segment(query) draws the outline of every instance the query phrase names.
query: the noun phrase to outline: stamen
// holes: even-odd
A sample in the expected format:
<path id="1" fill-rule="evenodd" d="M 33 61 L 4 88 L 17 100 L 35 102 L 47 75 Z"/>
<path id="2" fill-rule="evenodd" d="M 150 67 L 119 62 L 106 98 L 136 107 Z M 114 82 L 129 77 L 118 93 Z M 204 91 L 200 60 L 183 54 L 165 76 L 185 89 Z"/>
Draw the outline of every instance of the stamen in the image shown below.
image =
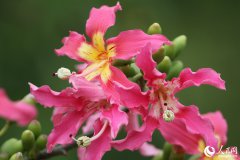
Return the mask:
<path id="1" fill-rule="evenodd" d="M 175 117 L 174 112 L 173 112 L 170 110 L 165 110 L 163 114 L 163 117 L 164 121 L 169 122 L 173 121 Z"/>
<path id="2" fill-rule="evenodd" d="M 65 80 L 69 78 L 72 74 L 70 70 L 66 68 L 64 68 L 62 67 L 58 69 L 57 73 L 54 73 L 54 76 L 59 76 L 57 77 L 63 80 Z"/>
<path id="3" fill-rule="evenodd" d="M 76 140 L 77 145 L 80 147 L 88 147 L 91 143 L 93 141 L 97 139 L 102 135 L 106 128 L 108 124 L 108 121 L 105 121 L 101 130 L 94 136 L 90 138 L 91 137 L 86 136 L 82 136 L 77 139 L 72 136 L 71 134 L 69 135 L 71 139 L 72 138 L 75 142 Z"/>

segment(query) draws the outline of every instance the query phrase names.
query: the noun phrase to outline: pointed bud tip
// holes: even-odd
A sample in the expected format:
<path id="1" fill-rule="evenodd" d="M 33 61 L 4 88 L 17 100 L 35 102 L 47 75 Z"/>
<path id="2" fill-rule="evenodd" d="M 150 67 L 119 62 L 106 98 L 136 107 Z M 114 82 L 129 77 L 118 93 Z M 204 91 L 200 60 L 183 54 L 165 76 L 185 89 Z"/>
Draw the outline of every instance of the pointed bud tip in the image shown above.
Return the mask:
<path id="1" fill-rule="evenodd" d="M 158 24 L 160 23 L 154 23 L 151 25 L 150 26 L 148 29 L 148 34 L 161 34 L 162 33 L 162 29 L 160 25 Z"/>

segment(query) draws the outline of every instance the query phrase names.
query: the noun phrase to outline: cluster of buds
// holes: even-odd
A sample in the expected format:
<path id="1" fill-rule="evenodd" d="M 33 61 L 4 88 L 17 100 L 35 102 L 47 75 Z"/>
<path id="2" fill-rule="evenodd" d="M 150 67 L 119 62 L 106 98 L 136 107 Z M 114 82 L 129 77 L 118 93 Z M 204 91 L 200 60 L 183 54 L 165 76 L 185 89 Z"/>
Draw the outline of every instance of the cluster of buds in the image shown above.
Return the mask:
<path id="1" fill-rule="evenodd" d="M 21 137 L 20 139 L 12 138 L 9 139 L 5 141 L 2 145 L 0 149 L 0 159 L 3 160 L 9 160 L 7 159 L 14 160 L 24 160 L 24 156 L 26 156 L 30 159 L 36 159 L 37 153 L 45 148 L 46 148 L 47 139 L 47 135 L 41 133 L 41 125 L 37 120 L 33 120 L 28 126 L 27 129 L 22 132 Z"/>

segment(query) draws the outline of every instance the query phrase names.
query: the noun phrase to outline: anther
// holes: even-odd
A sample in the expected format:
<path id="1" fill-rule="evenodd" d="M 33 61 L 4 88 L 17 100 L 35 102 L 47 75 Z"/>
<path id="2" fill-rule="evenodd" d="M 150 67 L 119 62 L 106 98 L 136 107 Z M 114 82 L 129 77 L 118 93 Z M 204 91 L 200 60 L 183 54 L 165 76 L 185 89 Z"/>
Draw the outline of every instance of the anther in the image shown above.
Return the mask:
<path id="1" fill-rule="evenodd" d="M 175 117 L 174 112 L 173 112 L 170 110 L 165 110 L 163 114 L 163 117 L 164 121 L 169 122 L 173 121 Z"/>
<path id="2" fill-rule="evenodd" d="M 57 77 L 63 80 L 65 80 L 69 78 L 72 74 L 70 70 L 66 68 L 61 67 L 61 68 L 58 69 L 57 73 L 54 73 L 55 76 L 59 76 Z"/>

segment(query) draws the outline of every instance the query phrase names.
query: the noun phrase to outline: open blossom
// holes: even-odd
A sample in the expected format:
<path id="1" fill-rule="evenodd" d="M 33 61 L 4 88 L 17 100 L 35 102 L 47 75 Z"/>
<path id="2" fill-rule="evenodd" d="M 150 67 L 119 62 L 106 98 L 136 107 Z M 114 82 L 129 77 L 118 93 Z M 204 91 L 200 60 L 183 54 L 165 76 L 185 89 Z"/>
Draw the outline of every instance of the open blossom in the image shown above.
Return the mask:
<path id="1" fill-rule="evenodd" d="M 122 9 L 119 3 L 112 7 L 106 6 L 102 6 L 99 8 L 93 8 L 90 13 L 89 19 L 87 20 L 86 27 L 86 33 L 92 41 L 88 43 L 83 35 L 76 32 L 70 32 L 69 36 L 64 38 L 62 42 L 64 45 L 60 49 L 56 49 L 56 55 L 66 55 L 75 60 L 86 63 L 88 65 L 82 70 L 81 76 L 85 77 L 87 80 L 91 80 L 99 78 L 101 82 L 104 87 L 106 94 L 111 95 L 117 93 L 110 93 L 115 91 L 113 86 L 111 82 L 116 81 L 127 87 L 132 87 L 133 83 L 126 83 L 122 81 L 120 76 L 116 76 L 120 70 L 112 66 L 112 61 L 119 59 L 123 59 L 125 60 L 133 58 L 134 56 L 138 54 L 142 47 L 144 47 L 147 43 L 151 43 L 153 51 L 157 51 L 163 44 L 170 44 L 170 41 L 162 35 L 158 34 L 153 35 L 149 35 L 140 30 L 130 30 L 122 32 L 115 37 L 105 40 L 104 36 L 108 28 L 115 24 L 115 12 Z"/>
<path id="2" fill-rule="evenodd" d="M 139 104 L 145 104 L 147 109 L 149 104 L 150 106 L 148 112 L 140 112 L 143 116 L 144 123 L 141 128 L 129 131 L 127 137 L 123 140 L 115 141 L 114 147 L 119 150 L 122 150 L 127 148 L 132 150 L 137 148 L 146 141 L 150 141 L 152 133 L 156 128 L 160 131 L 163 136 L 169 143 L 181 146 L 185 150 L 192 154 L 196 153 L 197 145 L 193 146 L 191 141 L 186 141 L 185 136 L 190 133 L 203 138 L 207 145 L 210 145 L 216 148 L 217 146 L 217 141 L 214 135 L 213 127 L 209 120 L 202 118 L 197 107 L 192 105 L 187 107 L 180 103 L 175 96 L 176 93 L 188 87 L 195 86 L 199 86 L 202 84 L 207 84 L 220 89 L 225 89 L 225 82 L 220 77 L 220 75 L 210 68 L 206 68 L 200 69 L 196 72 L 192 72 L 189 68 L 184 69 L 177 78 L 174 78 L 170 81 L 165 80 L 166 75 L 157 71 L 155 62 L 153 61 L 151 51 L 150 45 L 147 45 L 137 57 L 136 62 L 137 66 L 143 71 L 145 80 L 147 80 L 147 85 L 149 88 L 147 96 L 148 96 L 148 100 L 141 98 L 143 97 L 138 98 L 131 89 L 127 89 L 120 85 L 116 88 L 120 95 L 121 102 L 127 106 L 135 106 Z M 184 126 L 187 133 L 181 132 L 181 126 Z M 130 143 L 133 141 L 137 141 L 139 143 Z M 173 131 L 169 135 L 169 130 Z"/>
<path id="3" fill-rule="evenodd" d="M 81 160 L 96 160 L 101 158 L 105 152 L 111 150 L 111 143 L 112 139 L 116 137 L 121 126 L 123 125 L 127 125 L 128 121 L 127 114 L 121 110 L 119 104 L 110 104 L 103 91 L 100 85 L 97 81 L 92 82 L 88 81 L 84 78 L 77 77 L 73 74 L 69 79 L 73 86 L 74 87 L 69 87 L 59 92 L 52 91 L 48 86 L 43 86 L 39 88 L 30 83 L 31 93 L 35 98 L 38 102 L 46 107 L 54 107 L 54 112 L 52 118 L 54 128 L 48 137 L 48 141 L 47 148 L 50 152 L 56 144 L 60 144 L 64 145 L 67 144 L 72 143 L 72 139 L 69 136 L 71 135 L 75 137 L 77 134 L 80 128 L 86 121 L 86 125 L 83 128 L 83 133 L 89 133 L 94 127 L 94 135 L 92 138 L 84 137 L 80 137 L 83 139 L 83 143 L 79 143 L 80 145 L 89 147 L 83 148 L 78 148 L 81 156 Z M 84 145 L 84 139 L 86 142 Z"/>
<path id="4" fill-rule="evenodd" d="M 22 101 L 18 101 L 14 102 L 9 99 L 3 89 L 0 89 L 0 117 L 10 121 L 12 121 L 16 122 L 20 125 L 26 125 L 36 117 L 37 113 L 37 111 L 35 107 Z"/>

